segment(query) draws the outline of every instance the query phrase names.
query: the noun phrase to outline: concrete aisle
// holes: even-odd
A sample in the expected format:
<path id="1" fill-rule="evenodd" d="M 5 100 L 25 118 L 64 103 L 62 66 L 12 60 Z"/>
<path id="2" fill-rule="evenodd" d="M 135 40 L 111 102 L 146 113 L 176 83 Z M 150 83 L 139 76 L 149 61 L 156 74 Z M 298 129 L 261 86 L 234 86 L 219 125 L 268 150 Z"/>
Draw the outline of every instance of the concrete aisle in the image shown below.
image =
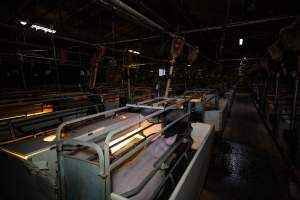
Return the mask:
<path id="1" fill-rule="evenodd" d="M 258 199 L 267 200 L 283 200 L 290 199 L 289 194 L 288 170 L 284 164 L 277 149 L 259 116 L 249 94 L 245 93 L 237 93 L 232 109 L 231 115 L 223 134 L 216 138 L 216 144 L 214 153 L 207 177 L 206 184 L 200 198 L 202 200 L 260 200 Z"/>

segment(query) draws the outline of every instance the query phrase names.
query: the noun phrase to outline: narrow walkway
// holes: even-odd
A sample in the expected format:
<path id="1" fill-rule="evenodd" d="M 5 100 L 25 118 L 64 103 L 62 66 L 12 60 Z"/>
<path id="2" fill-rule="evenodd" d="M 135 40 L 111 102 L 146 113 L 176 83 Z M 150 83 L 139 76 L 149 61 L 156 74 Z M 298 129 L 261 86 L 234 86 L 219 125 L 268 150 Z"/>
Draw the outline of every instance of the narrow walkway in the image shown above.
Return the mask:
<path id="1" fill-rule="evenodd" d="M 231 112 L 231 116 L 228 121 L 227 125 L 225 128 L 223 135 L 223 139 L 238 143 L 247 145 L 256 149 L 268 152 L 273 156 L 280 157 L 280 155 L 271 137 L 263 123 L 257 111 L 249 94 L 247 93 L 240 93 L 236 95 L 236 96 Z"/>
<path id="2" fill-rule="evenodd" d="M 249 94 L 245 93 L 239 93 L 236 96 L 231 112 L 231 116 L 222 135 L 216 138 L 216 144 L 213 158 L 208 172 L 206 184 L 200 198 L 202 200 L 275 200 L 285 200 L 289 199 L 289 186 L 287 170 L 283 162 L 277 149 L 259 116 Z"/>

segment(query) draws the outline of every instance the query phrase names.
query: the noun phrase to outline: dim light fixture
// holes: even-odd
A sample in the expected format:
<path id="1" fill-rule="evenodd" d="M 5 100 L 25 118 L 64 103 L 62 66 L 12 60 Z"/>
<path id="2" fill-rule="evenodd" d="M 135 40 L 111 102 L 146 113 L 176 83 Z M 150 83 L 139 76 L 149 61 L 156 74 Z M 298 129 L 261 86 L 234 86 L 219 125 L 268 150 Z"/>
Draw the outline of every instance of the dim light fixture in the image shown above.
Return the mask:
<path id="1" fill-rule="evenodd" d="M 26 21 L 21 21 L 23 20 L 19 21 L 20 24 L 24 26 L 28 24 L 27 23 Z"/>
<path id="2" fill-rule="evenodd" d="M 186 66 L 190 67 L 192 65 L 189 64 Z"/>
<path id="3" fill-rule="evenodd" d="M 30 28 L 37 30 L 41 30 L 45 32 L 46 33 L 50 33 L 55 34 L 56 32 L 56 30 L 44 27 L 45 26 L 42 26 L 34 24 L 30 26 L 32 27 Z"/>
<path id="4" fill-rule="evenodd" d="M 162 68 L 160 68 L 159 70 L 159 74 L 160 78 L 161 76 L 165 76 L 166 74 L 166 70 Z"/>
<path id="5" fill-rule="evenodd" d="M 33 24 L 29 27 L 36 30 L 40 30 L 46 32 L 44 33 L 48 33 L 55 34 L 56 32 L 56 30 L 49 28 L 39 25 L 35 24 Z M 19 20 L 19 22 L 22 26 L 26 26 L 28 23 L 27 21 L 23 20 Z"/>
<path id="6" fill-rule="evenodd" d="M 239 41 L 239 45 L 242 46 L 243 44 L 243 38 L 240 38 Z"/>
<path id="7" fill-rule="evenodd" d="M 129 49 L 128 52 L 135 54 L 138 54 L 139 56 L 140 52 Z"/>

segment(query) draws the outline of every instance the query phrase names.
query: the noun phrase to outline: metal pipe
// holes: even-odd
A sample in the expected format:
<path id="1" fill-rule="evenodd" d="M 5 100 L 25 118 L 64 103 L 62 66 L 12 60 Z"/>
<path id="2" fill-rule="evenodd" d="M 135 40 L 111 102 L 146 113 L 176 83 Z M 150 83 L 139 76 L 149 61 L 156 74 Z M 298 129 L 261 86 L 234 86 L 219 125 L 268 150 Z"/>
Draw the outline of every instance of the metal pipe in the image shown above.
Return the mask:
<path id="1" fill-rule="evenodd" d="M 100 0 L 103 4 L 108 5 L 121 9 L 125 11 L 138 20 L 142 21 L 160 31 L 168 35 L 173 38 L 178 37 L 178 35 L 169 31 L 157 23 L 145 16 L 140 13 L 122 2 L 123 1 L 117 0 Z M 187 42 L 185 42 L 185 46 L 186 45 L 189 47 L 193 47 L 193 45 Z"/>
<path id="2" fill-rule="evenodd" d="M 117 0 L 98 0 L 102 3 L 106 5 L 110 5 L 110 6 L 118 8 L 127 12 L 135 18 L 139 19 L 139 20 L 143 21 L 147 24 L 148 24 L 153 27 L 171 36 L 172 37 L 176 37 L 176 35 L 168 31 L 163 27 L 158 24 L 150 19 L 146 17 L 132 8 L 122 2 L 123 1 Z"/>
<path id="3" fill-rule="evenodd" d="M 160 110 L 155 112 L 151 114 L 141 118 L 137 121 L 130 123 L 125 126 L 118 128 L 117 128 L 109 133 L 107 136 L 105 140 L 104 147 L 104 154 L 107 159 L 105 159 L 105 167 L 106 165 L 109 169 L 110 162 L 109 158 L 108 160 L 110 153 L 110 147 L 109 145 L 111 140 L 113 136 L 124 130 L 125 130 L 130 127 L 140 123 L 146 120 L 159 115 L 163 113 L 168 110 L 170 110 L 177 107 L 177 105 L 175 104 L 167 107 L 163 110 Z M 162 129 L 161 131 L 166 130 L 170 126 L 177 122 L 176 120 L 175 120 Z M 129 156 L 131 152 L 130 152 L 126 154 L 120 159 L 126 158 L 126 156 Z M 111 165 L 116 165 L 118 161 L 121 162 L 123 162 L 118 160 Z M 139 150 L 137 146 L 135 150 Z M 189 112 L 188 114 L 190 114 Z M 160 133 L 159 131 L 158 133 Z"/>
<path id="4" fill-rule="evenodd" d="M 231 2 L 231 0 L 227 0 L 227 4 L 226 15 L 224 24 L 222 33 L 220 41 L 219 52 L 219 58 L 223 58 L 224 40 L 225 42 L 226 36 L 227 26 L 230 14 Z"/>
<path id="5" fill-rule="evenodd" d="M 106 159 L 108 165 L 105 166 L 109 167 L 106 171 L 108 172 L 109 170 L 111 171 L 117 167 L 133 155 L 145 147 L 148 143 L 152 141 L 151 139 L 152 139 L 156 137 L 160 137 L 163 132 L 167 130 L 176 123 L 182 120 L 190 115 L 190 113 L 186 113 L 170 123 L 159 131 L 151 136 L 151 138 L 150 137 L 145 140 L 145 141 L 141 143 L 137 146 L 131 151 L 125 154 L 120 158 L 111 164 L 109 162 L 109 154 L 106 154 L 107 150 L 106 152 L 104 148 L 105 161 Z M 164 110 L 163 112 L 165 112 Z M 105 143 L 106 145 L 106 142 Z M 109 166 L 110 164 L 110 167 Z"/>
<path id="6" fill-rule="evenodd" d="M 130 69 L 128 65 L 127 70 L 127 83 L 128 97 L 129 102 L 132 103 L 131 90 L 131 86 L 130 73 Z"/>
<path id="7" fill-rule="evenodd" d="M 133 9 L 119 0 L 100 0 L 103 4 L 112 6 L 114 9 L 115 7 L 125 11 L 138 21 L 142 21 L 149 25 L 166 34 L 173 38 L 178 37 L 178 35 L 169 31 L 163 27 L 152 20 L 143 15 L 137 11 Z M 219 63 L 201 53 L 202 56 L 213 63 L 218 64 L 220 64 Z M 187 42 L 185 42 L 185 45 L 189 47 L 194 47 L 193 45 Z"/>
<path id="8" fill-rule="evenodd" d="M 24 72 L 24 68 L 23 57 L 22 60 L 20 63 L 20 71 L 22 83 L 24 89 L 27 90 L 27 86 L 25 77 Z"/>
<path id="9" fill-rule="evenodd" d="M 297 147 L 296 156 L 296 164 L 299 165 L 300 163 L 300 135 L 298 132 L 297 134 L 297 145 L 296 149 Z M 298 62 L 298 72 L 300 69 L 300 55 L 297 56 Z M 298 79 L 296 80 L 299 80 L 299 78 L 297 75 Z M 296 114 L 295 112 L 295 116 L 296 118 Z"/>
<path id="10" fill-rule="evenodd" d="M 276 76 L 276 82 L 275 91 L 274 102 L 275 106 L 274 110 L 275 118 L 273 122 L 273 129 L 272 127 L 273 133 L 276 137 L 278 133 L 278 91 L 279 85 L 280 73 L 278 72 Z"/>
<path id="11" fill-rule="evenodd" d="M 57 166 L 58 172 L 57 170 L 58 178 L 58 199 L 63 199 L 65 195 L 64 185 L 64 173 L 62 165 L 63 164 L 62 151 L 63 151 L 62 147 L 63 145 L 61 139 L 61 133 L 64 127 L 78 122 L 83 121 L 101 116 L 119 111 L 126 109 L 128 107 L 120 107 L 122 108 L 115 109 L 108 111 L 91 115 L 86 116 L 68 121 L 64 122 L 58 126 L 58 127 L 56 130 L 56 140 L 57 158 L 57 162 L 58 168 Z"/>
<path id="12" fill-rule="evenodd" d="M 75 139 L 71 139 L 67 141 L 67 144 L 75 145 L 79 145 L 91 148 L 95 150 L 98 156 L 99 160 L 99 175 L 104 178 L 104 176 L 105 178 L 107 173 L 105 173 L 105 167 L 101 167 L 103 166 L 104 156 L 103 152 L 100 146 L 95 143 L 91 142 L 81 141 Z"/>
<path id="13" fill-rule="evenodd" d="M 170 87 L 173 74 L 174 64 L 172 64 L 169 71 L 169 76 L 167 82 L 165 93 L 165 98 L 169 97 L 168 96 Z"/>
<path id="14" fill-rule="evenodd" d="M 296 78 L 295 87 L 293 101 L 292 113 L 291 120 L 291 124 L 290 129 L 293 133 L 293 136 L 295 136 L 295 131 L 294 133 L 295 127 L 295 119 L 296 115 L 297 103 L 298 92 L 299 84 L 299 77 L 297 76 Z"/>
<path id="15" fill-rule="evenodd" d="M 281 20 L 288 19 L 297 18 L 297 16 L 284 16 L 282 17 L 274 17 L 262 19 L 257 20 L 253 20 L 241 22 L 237 22 L 233 23 L 227 25 L 227 28 L 233 28 L 241 26 L 250 25 L 256 24 L 269 22 Z M 218 26 L 213 26 L 209 27 L 196 29 L 188 30 L 180 32 L 182 34 L 187 34 L 201 32 L 209 31 L 214 30 L 218 30 L 223 28 L 223 25 L 216 25 Z"/>
<path id="16" fill-rule="evenodd" d="M 299 16 L 285 16 L 281 17 L 274 17 L 261 19 L 238 22 L 227 24 L 226 28 L 234 28 L 242 26 L 251 25 L 269 22 L 277 21 L 281 20 L 297 18 Z M 180 35 L 184 34 L 188 34 L 202 32 L 210 31 L 215 30 L 219 30 L 224 28 L 224 25 L 217 25 L 215 26 L 207 27 L 194 29 L 177 32 L 179 33 L 176 33 Z M 117 44 L 131 42 L 135 42 L 139 41 L 152 39 L 156 39 L 161 37 L 161 35 L 154 35 L 156 36 L 151 36 L 140 38 L 135 38 L 117 41 L 113 42 L 109 42 L 103 43 L 102 44 L 108 45 L 113 44 Z"/>
<path id="17" fill-rule="evenodd" d="M 100 44 L 102 45 L 107 45 L 118 44 L 127 43 L 139 41 L 145 40 L 156 39 L 162 37 L 160 36 L 148 36 L 150 37 L 145 37 L 139 38 L 127 39 L 118 41 L 108 42 L 104 42 Z"/>
<path id="18" fill-rule="evenodd" d="M 179 157 L 174 164 L 163 181 L 161 181 L 156 190 L 152 195 L 150 199 L 155 199 L 155 198 L 159 193 L 163 187 L 163 186 L 170 177 L 171 180 L 173 176 L 172 174 L 173 172 L 181 161 L 186 155 L 186 154 L 189 149 L 190 148 L 186 148 Z M 172 187 L 175 187 L 175 182 L 174 180 L 170 181 L 172 182 Z"/>
<path id="19" fill-rule="evenodd" d="M 148 14 L 159 20 L 162 24 L 164 26 L 168 28 L 171 28 L 168 22 L 164 19 L 152 9 L 146 5 L 143 1 L 139 0 L 134 0 L 135 5 L 136 4 L 146 12 L 147 12 L 147 16 Z"/>
<path id="20" fill-rule="evenodd" d="M 162 165 L 170 156 L 179 146 L 180 145 L 183 143 L 183 139 L 181 139 L 181 140 L 177 142 L 169 149 L 167 151 L 160 159 L 159 162 L 154 164 L 153 168 L 154 168 L 142 181 L 138 186 L 126 192 L 121 194 L 121 196 L 128 198 L 129 198 L 135 195 L 141 191 L 151 179 L 160 169 Z"/>

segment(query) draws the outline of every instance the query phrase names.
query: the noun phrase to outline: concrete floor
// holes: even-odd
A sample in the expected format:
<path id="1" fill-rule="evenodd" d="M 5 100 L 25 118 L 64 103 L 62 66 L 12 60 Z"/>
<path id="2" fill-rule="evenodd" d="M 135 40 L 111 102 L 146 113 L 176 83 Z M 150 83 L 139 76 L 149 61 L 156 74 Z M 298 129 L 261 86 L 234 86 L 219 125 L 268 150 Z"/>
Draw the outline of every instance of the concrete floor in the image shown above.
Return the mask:
<path id="1" fill-rule="evenodd" d="M 284 200 L 291 199 L 290 194 L 290 189 L 291 185 L 288 176 L 289 175 L 287 167 L 283 161 L 271 137 L 264 126 L 258 114 L 249 94 L 245 93 L 237 93 L 231 112 L 231 116 L 223 133 L 217 136 L 215 149 L 213 158 L 209 169 L 205 186 L 200 198 L 202 200 L 256 200 L 260 199 L 265 200 Z"/>

